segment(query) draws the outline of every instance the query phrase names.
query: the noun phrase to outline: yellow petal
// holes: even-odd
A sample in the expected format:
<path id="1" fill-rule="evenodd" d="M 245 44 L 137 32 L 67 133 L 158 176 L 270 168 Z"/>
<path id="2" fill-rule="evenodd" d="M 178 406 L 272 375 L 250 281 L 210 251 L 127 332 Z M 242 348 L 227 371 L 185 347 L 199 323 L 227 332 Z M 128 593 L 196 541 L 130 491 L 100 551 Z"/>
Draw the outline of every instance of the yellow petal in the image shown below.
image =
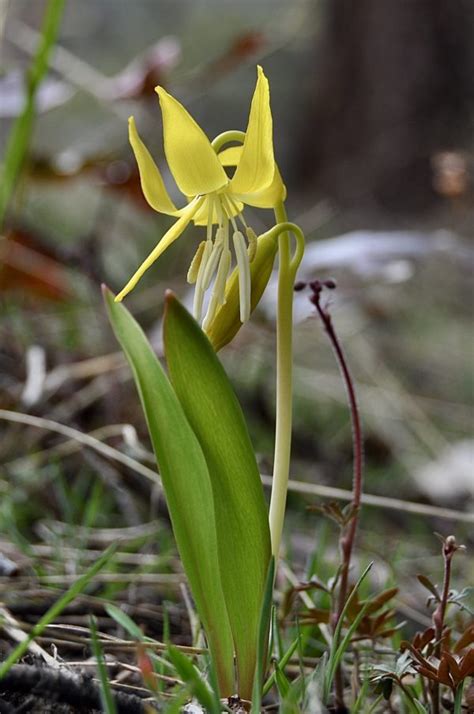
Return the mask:
<path id="1" fill-rule="evenodd" d="M 177 215 L 177 210 L 174 204 L 170 198 L 166 189 L 160 172 L 146 147 L 142 141 L 138 133 L 135 122 L 134 117 L 129 117 L 129 140 L 135 155 L 139 170 L 142 190 L 147 201 L 154 210 L 170 215 Z"/>
<path id="2" fill-rule="evenodd" d="M 233 191 L 233 181 L 229 188 L 233 198 L 238 200 L 240 204 L 244 203 L 259 208 L 274 208 L 276 204 L 286 199 L 286 188 L 276 163 L 272 182 L 269 186 L 255 193 L 235 194 Z M 231 146 L 219 152 L 218 156 L 219 160 L 223 166 L 231 167 L 239 164 L 244 146 Z"/>
<path id="3" fill-rule="evenodd" d="M 227 167 L 237 166 L 241 158 L 243 148 L 242 144 L 238 146 L 231 146 L 219 152 L 218 155 L 219 160 L 222 166 Z"/>
<path id="4" fill-rule="evenodd" d="M 280 173 L 276 164 L 273 181 L 268 187 L 258 192 L 247 194 L 238 194 L 233 197 L 241 202 L 254 207 L 261 208 L 273 208 L 279 203 L 285 200 L 287 192 Z"/>
<path id="5" fill-rule="evenodd" d="M 208 139 L 202 130 L 182 105 L 162 88 L 157 87 L 163 117 L 164 145 L 165 152 L 169 167 L 180 190 L 187 196 L 193 196 L 210 193 L 224 187 L 228 182 L 228 178 L 218 159 Z"/>
<path id="6" fill-rule="evenodd" d="M 215 202 L 216 201 L 211 202 L 211 197 L 206 197 L 206 201 L 193 218 L 193 221 L 196 226 L 204 226 L 208 225 L 209 219 L 209 214 L 212 204 L 212 224 L 214 225 L 219 224 L 220 219 Z M 233 197 L 233 205 L 227 209 L 233 217 L 242 211 L 243 207 L 243 203 Z"/>
<path id="7" fill-rule="evenodd" d="M 273 147 L 273 131 L 270 105 L 268 81 L 263 72 L 262 68 L 258 66 L 258 78 L 251 105 L 249 119 L 244 141 L 241 158 L 231 182 L 231 189 L 234 193 L 243 194 L 258 192 L 270 185 L 273 179 L 275 169 Z"/>
<path id="8" fill-rule="evenodd" d="M 204 199 L 200 198 L 189 204 L 183 211 L 181 216 L 165 234 L 154 249 L 138 269 L 119 294 L 115 298 L 115 302 L 120 302 L 136 285 L 146 271 L 158 258 L 183 232 L 195 214 L 203 203 Z"/>

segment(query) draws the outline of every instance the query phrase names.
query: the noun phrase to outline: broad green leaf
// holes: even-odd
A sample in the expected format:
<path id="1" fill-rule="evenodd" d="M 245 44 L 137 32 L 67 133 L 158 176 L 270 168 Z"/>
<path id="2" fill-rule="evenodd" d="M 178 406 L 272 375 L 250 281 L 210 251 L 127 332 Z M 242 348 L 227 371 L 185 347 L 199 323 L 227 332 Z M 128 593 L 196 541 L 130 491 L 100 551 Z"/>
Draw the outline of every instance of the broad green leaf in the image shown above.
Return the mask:
<path id="1" fill-rule="evenodd" d="M 112 326 L 131 366 L 144 411 L 160 472 L 177 545 L 207 637 L 214 662 L 222 695 L 229 696 L 235 692 L 233 677 L 233 652 L 232 637 L 222 589 L 218 558 L 213 496 L 208 468 L 200 445 L 164 372 L 141 328 L 123 305 L 114 301 L 114 295 L 104 288 L 104 296 Z"/>
<path id="2" fill-rule="evenodd" d="M 171 381 L 189 422 L 200 443 L 209 469 L 214 497 L 219 560 L 222 584 L 235 646 L 240 697 L 251 699 L 256 660 L 259 621 L 271 551 L 267 509 L 259 473 L 250 439 L 240 406 L 227 377 L 209 341 L 197 323 L 171 293 L 167 293 L 164 326 L 165 353 Z"/>

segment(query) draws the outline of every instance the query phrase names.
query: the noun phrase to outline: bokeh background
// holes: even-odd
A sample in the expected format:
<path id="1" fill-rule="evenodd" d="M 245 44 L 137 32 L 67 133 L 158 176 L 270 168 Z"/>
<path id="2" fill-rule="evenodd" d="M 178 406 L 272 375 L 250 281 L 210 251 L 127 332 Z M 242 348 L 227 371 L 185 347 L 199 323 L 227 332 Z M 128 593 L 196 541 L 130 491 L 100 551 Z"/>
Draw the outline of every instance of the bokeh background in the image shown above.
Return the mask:
<path id="1" fill-rule="evenodd" d="M 308 247 L 299 277 L 306 279 L 335 277 L 338 285 L 328 304 L 355 379 L 365 430 L 366 493 L 457 511 L 451 515 L 411 513 L 407 504 L 391 508 L 367 505 L 362 512 L 358 552 L 361 562 L 376 559 L 383 582 L 395 571 L 402 584 L 399 609 L 423 623 L 423 597 L 414 575 L 422 569 L 439 582 L 442 570 L 434 530 L 472 544 L 471 514 L 474 490 L 472 288 L 474 209 L 474 5 L 470 0 L 393 2 L 389 0 L 259 0 L 84 0 L 67 3 L 49 70 L 37 96 L 37 119 L 22 171 L 6 215 L 0 246 L 0 402 L 3 409 L 35 416 L 91 434 L 152 469 L 147 434 L 135 390 L 106 320 L 99 289 L 101 281 L 118 291 L 170 223 L 145 205 L 127 135 L 127 117 L 134 113 L 141 133 L 169 181 L 162 149 L 161 117 L 153 87 L 160 83 L 181 100 L 211 137 L 223 130 L 245 128 L 257 62 L 263 65 L 271 86 L 276 153 L 288 190 L 288 213 L 306 232 Z M 88 544 L 105 528 L 133 529 L 154 522 L 134 547 L 152 559 L 135 563 L 136 573 L 173 567 L 173 547 L 161 494 L 142 473 L 87 449 L 48 429 L 4 419 L 0 419 L 0 550 L 25 573 L 41 552 L 46 576 L 74 573 L 81 566 L 80 556 L 52 557 L 55 548 L 75 547 L 79 531 Z M 325 334 L 304 292 L 295 297 L 295 403 L 292 475 L 309 493 L 290 492 L 285 547 L 296 571 L 318 552 L 320 573 L 329 572 L 336 559 L 336 527 L 308 506 L 322 503 L 321 486 L 350 490 L 352 459 L 350 422 L 343 386 Z M 259 310 L 221 356 L 244 406 L 263 474 L 271 473 L 274 418 L 274 280 Z M 2 148 L 24 103 L 24 76 L 36 50 L 45 4 L 42 0 L 13 0 L 1 2 L 0 136 Z M 185 275 L 201 233 L 191 227 L 144 278 L 126 302 L 159 350 L 163 291 L 171 286 L 185 302 L 190 298 Z M 271 213 L 248 213 L 248 220 L 258 232 L 272 224 Z M 470 569 L 468 558 L 454 576 L 465 582 Z"/>

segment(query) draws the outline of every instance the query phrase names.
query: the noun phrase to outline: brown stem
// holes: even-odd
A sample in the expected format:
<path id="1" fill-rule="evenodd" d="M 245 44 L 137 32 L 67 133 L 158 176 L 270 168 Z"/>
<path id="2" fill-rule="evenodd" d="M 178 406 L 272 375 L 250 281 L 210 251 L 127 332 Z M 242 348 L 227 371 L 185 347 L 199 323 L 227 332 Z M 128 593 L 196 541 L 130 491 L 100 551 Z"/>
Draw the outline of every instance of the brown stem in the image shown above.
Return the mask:
<path id="1" fill-rule="evenodd" d="M 321 306 L 320 299 L 323 286 L 331 289 L 336 287 L 332 280 L 322 284 L 318 281 L 313 281 L 310 285 L 313 293 L 310 299 L 315 306 L 329 339 L 337 360 L 345 386 L 349 403 L 351 418 L 354 461 L 353 462 L 353 481 L 352 514 L 348 523 L 341 527 L 341 531 L 339 543 L 342 559 L 338 596 L 335 611 L 332 617 L 332 623 L 334 630 L 339 621 L 347 599 L 350 564 L 358 523 L 358 517 L 361 501 L 363 482 L 363 444 L 362 429 L 354 384 L 342 347 L 333 325 L 329 312 Z M 335 677 L 335 688 L 336 708 L 340 711 L 345 711 L 343 688 L 343 677 L 342 668 L 338 667 Z"/>
<path id="2" fill-rule="evenodd" d="M 454 536 L 448 536 L 443 543 L 442 551 L 444 562 L 444 577 L 441 598 L 432 616 L 433 625 L 435 630 L 435 648 L 434 653 L 439 661 L 441 658 L 441 652 L 444 624 L 450 585 L 452 559 L 458 547 Z M 432 708 L 433 714 L 440 714 L 440 693 L 439 682 L 434 682 L 431 688 L 432 704 Z"/>

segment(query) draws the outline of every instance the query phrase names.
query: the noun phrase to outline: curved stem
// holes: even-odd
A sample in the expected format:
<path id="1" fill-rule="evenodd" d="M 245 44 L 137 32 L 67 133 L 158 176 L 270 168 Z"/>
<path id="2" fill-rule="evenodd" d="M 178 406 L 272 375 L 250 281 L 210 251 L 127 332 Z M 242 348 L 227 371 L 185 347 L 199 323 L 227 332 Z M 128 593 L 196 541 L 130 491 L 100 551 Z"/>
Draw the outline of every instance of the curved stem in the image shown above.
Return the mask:
<path id="1" fill-rule="evenodd" d="M 358 523 L 358 517 L 361 504 L 363 481 L 363 445 L 362 428 L 354 383 L 345 356 L 343 349 L 334 327 L 328 310 L 323 308 L 320 301 L 321 289 L 320 282 L 316 281 L 310 285 L 314 291 L 311 301 L 314 305 L 323 324 L 336 357 L 348 397 L 352 427 L 354 460 L 353 467 L 353 483 L 352 512 L 349 522 L 342 525 L 339 543 L 342 558 L 338 596 L 331 618 L 334 630 L 337 631 L 338 623 L 342 624 L 341 620 L 347 599 L 351 560 Z M 339 664 L 336 672 L 335 681 L 335 695 L 337 710 L 341 711 L 345 710 L 344 701 L 344 685 L 342 668 Z"/>
<path id="2" fill-rule="evenodd" d="M 276 422 L 274 464 L 269 518 L 272 549 L 272 554 L 278 558 L 281 541 L 289 474 L 292 422 L 292 339 L 293 305 L 293 286 L 296 272 L 302 257 L 302 233 L 298 236 L 296 230 L 297 242 L 297 250 L 292 260 L 291 253 L 289 232 L 286 230 L 279 234 L 279 266 L 277 311 Z M 275 217 L 278 224 L 288 224 L 287 216 L 284 204 L 280 202 L 275 209 Z"/>
<path id="3" fill-rule="evenodd" d="M 221 150 L 224 145 L 228 143 L 238 143 L 243 144 L 245 137 L 245 132 L 237 130 L 229 130 L 218 135 L 211 143 L 211 145 L 217 154 Z"/>

